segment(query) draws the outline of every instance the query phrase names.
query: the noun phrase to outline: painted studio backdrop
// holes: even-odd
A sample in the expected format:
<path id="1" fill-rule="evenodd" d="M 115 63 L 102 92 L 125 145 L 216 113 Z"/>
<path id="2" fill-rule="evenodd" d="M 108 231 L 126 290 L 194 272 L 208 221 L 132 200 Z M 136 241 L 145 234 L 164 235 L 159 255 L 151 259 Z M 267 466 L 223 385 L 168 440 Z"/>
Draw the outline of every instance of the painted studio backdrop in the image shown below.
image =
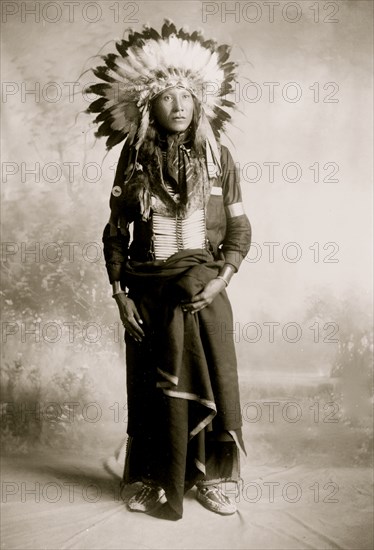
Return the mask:
<path id="1" fill-rule="evenodd" d="M 312 473 L 322 465 L 366 473 L 369 464 L 372 441 L 372 320 L 370 316 L 372 268 L 371 218 L 372 84 L 371 78 L 372 3 L 364 1 L 307 2 L 199 2 L 195 1 L 81 2 L 12 2 L 2 2 L 2 222 L 2 367 L 1 376 L 2 448 L 6 457 L 28 457 L 58 453 L 65 456 L 85 456 L 100 469 L 102 459 L 112 452 L 126 433 L 126 388 L 123 332 L 106 273 L 100 236 L 109 217 L 109 198 L 121 144 L 106 154 L 105 141 L 95 139 L 94 116 L 83 113 L 93 98 L 84 89 L 96 80 L 89 68 L 98 66 L 98 55 L 115 51 L 115 41 L 125 37 L 129 27 L 140 29 L 145 22 L 158 29 L 168 17 L 179 27 L 200 28 L 206 37 L 232 45 L 232 57 L 240 66 L 234 99 L 237 109 L 224 142 L 230 149 L 240 172 L 245 209 L 253 227 L 253 246 L 228 290 L 234 313 L 234 328 L 219 326 L 223 340 L 229 330 L 234 330 L 239 365 L 244 433 L 248 453 L 245 469 L 249 472 L 310 464 Z M 310 476 L 308 483 L 336 483 L 344 494 L 344 481 L 332 472 L 323 477 Z M 236 542 L 232 547 L 245 548 L 245 542 Z M 366 487 L 365 477 L 355 480 Z"/>

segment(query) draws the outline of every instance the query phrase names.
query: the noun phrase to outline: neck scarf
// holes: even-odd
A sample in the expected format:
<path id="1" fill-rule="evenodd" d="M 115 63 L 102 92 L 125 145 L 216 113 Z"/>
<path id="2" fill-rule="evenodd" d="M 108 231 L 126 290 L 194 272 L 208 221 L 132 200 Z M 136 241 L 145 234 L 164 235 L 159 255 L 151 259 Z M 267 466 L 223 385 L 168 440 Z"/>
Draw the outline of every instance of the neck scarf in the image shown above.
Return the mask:
<path id="1" fill-rule="evenodd" d="M 166 141 L 160 143 L 163 151 L 163 172 L 166 180 L 172 188 L 177 194 L 180 204 L 186 206 L 192 194 L 198 187 L 197 179 L 201 176 L 201 170 L 196 158 L 193 158 L 190 130 L 178 134 L 174 134 L 166 136 Z"/>
<path id="2" fill-rule="evenodd" d="M 205 208 L 210 192 L 212 181 L 209 177 L 207 171 L 205 153 L 198 153 L 193 147 L 190 130 L 177 134 L 169 134 L 158 132 L 153 147 L 142 147 L 139 152 L 138 161 L 143 170 L 141 174 L 135 174 L 128 186 L 128 190 L 133 189 L 140 199 L 142 219 L 147 220 L 149 216 L 151 205 L 153 211 L 167 216 L 184 218 L 188 217 L 199 208 Z"/>

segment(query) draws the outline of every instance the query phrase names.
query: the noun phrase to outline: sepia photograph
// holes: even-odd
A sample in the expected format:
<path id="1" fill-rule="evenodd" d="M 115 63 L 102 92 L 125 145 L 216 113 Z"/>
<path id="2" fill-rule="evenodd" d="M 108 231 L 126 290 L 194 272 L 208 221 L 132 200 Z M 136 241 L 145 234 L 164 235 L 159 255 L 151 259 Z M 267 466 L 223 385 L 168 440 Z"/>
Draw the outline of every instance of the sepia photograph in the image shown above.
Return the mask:
<path id="1" fill-rule="evenodd" d="M 1 5 L 1 338 L 0 402 L 1 436 L 1 550 L 177 550 L 371 550 L 374 546 L 373 463 L 373 61 L 374 9 L 372 0 L 202 1 L 198 0 L 2 0 Z"/>

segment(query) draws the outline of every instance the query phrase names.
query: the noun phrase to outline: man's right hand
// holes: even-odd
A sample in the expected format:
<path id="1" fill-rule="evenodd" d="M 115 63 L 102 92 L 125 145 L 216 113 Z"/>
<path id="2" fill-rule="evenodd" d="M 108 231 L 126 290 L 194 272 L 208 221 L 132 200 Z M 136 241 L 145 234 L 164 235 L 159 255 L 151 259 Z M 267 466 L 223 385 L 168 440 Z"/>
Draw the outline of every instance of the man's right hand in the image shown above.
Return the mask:
<path id="1" fill-rule="evenodd" d="M 135 304 L 133 300 L 127 297 L 123 292 L 114 296 L 118 307 L 121 320 L 123 325 L 125 329 L 132 337 L 136 342 L 141 342 L 145 335 L 143 331 L 141 326 L 143 322 L 138 312 Z"/>

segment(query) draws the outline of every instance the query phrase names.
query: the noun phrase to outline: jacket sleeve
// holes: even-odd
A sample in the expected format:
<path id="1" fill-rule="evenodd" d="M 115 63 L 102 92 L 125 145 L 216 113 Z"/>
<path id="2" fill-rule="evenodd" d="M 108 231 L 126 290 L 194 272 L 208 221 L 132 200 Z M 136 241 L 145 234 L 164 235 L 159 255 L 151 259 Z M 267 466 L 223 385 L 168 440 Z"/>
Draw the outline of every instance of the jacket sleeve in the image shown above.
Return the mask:
<path id="1" fill-rule="evenodd" d="M 123 273 L 125 264 L 127 260 L 130 237 L 129 226 L 121 212 L 121 224 L 119 223 L 120 215 L 113 194 L 111 194 L 110 207 L 111 205 L 111 216 L 107 225 L 105 226 L 102 238 L 105 262 L 110 284 L 116 281 L 123 281 Z M 123 189 L 123 185 L 128 162 L 128 151 L 125 145 L 121 153 L 116 170 L 113 187 L 117 186 Z"/>
<path id="2" fill-rule="evenodd" d="M 239 172 L 228 149 L 222 145 L 221 154 L 221 162 L 222 172 L 221 176 L 222 182 L 222 189 L 227 225 L 225 237 L 222 244 L 222 250 L 225 259 L 225 263 L 231 264 L 237 272 L 240 265 L 250 248 L 251 240 L 251 225 L 244 211 L 241 192 Z"/>
<path id="3" fill-rule="evenodd" d="M 116 234 L 113 235 L 113 228 L 109 222 L 105 227 L 103 235 L 103 245 L 105 262 L 110 284 L 116 281 L 123 281 L 123 270 L 127 260 L 129 240 L 129 235 L 124 235 L 118 228 Z"/>

